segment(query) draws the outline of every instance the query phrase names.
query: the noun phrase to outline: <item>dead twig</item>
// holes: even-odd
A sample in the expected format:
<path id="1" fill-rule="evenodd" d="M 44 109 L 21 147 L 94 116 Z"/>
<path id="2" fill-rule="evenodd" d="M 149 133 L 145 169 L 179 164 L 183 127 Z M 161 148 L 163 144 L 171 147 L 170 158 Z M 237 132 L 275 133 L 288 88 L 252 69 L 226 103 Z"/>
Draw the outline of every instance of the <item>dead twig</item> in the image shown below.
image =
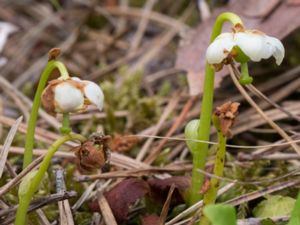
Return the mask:
<path id="1" fill-rule="evenodd" d="M 60 220 L 60 224 L 63 225 L 74 225 L 73 215 L 72 214 L 69 202 L 68 200 L 58 201 Z M 64 170 L 60 168 L 56 170 L 56 190 L 58 194 L 60 193 L 64 193 L 66 192 L 66 188 L 64 180 Z"/>
<path id="2" fill-rule="evenodd" d="M 28 213 L 32 212 L 47 205 L 60 201 L 67 199 L 72 198 L 77 196 L 77 193 L 74 191 L 70 191 L 68 192 L 58 193 L 50 195 L 50 196 L 33 200 L 30 205 L 28 211 Z M 15 215 L 11 215 L 11 214 L 15 214 L 18 207 L 18 205 L 17 205 L 7 209 L 1 210 L 0 212 L 0 216 L 9 215 L 5 220 L 1 221 L 1 225 L 6 225 L 12 223 L 15 217 Z"/>
<path id="3" fill-rule="evenodd" d="M 98 202 L 100 210 L 106 225 L 117 225 L 116 219 L 115 218 L 107 201 L 105 197 L 102 192 L 99 192 L 98 195 Z"/>
<path id="4" fill-rule="evenodd" d="M 23 118 L 22 116 L 16 120 L 14 125 L 11 128 L 6 138 L 4 144 L 2 149 L 1 147 L 0 156 L 0 179 L 2 176 L 2 174 L 4 170 L 4 168 L 7 158 L 10 146 L 11 146 L 13 140 L 19 126 Z"/>

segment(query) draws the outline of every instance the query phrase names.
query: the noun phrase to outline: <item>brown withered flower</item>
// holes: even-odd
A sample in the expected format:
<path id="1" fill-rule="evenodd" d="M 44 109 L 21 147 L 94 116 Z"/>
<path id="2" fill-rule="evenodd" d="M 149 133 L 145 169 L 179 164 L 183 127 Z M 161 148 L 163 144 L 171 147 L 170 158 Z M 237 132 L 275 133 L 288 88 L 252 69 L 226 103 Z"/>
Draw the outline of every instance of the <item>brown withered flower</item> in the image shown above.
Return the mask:
<path id="1" fill-rule="evenodd" d="M 240 104 L 236 102 L 233 102 L 229 101 L 218 107 L 216 109 L 214 113 L 214 117 L 217 117 L 218 121 L 219 119 L 220 126 L 219 126 L 222 133 L 224 135 L 229 138 L 232 136 L 231 133 L 230 128 L 231 128 L 238 113 L 238 108 Z"/>
<path id="2" fill-rule="evenodd" d="M 76 147 L 71 150 L 74 151 L 76 158 L 76 163 L 78 166 L 80 171 L 83 172 L 91 172 L 97 169 L 101 169 L 104 172 L 109 170 L 110 153 L 110 149 L 108 145 L 109 139 L 110 141 L 110 136 L 104 136 L 103 134 L 95 133 L 86 141 L 81 144 L 81 145 Z"/>

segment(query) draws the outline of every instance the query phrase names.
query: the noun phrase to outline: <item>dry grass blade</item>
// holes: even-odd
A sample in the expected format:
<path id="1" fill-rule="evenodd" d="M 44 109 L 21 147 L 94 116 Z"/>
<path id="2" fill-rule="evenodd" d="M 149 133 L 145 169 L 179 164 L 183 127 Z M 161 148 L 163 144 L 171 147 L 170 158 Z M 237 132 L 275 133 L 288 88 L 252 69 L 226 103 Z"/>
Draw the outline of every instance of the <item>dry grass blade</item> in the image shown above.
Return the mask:
<path id="1" fill-rule="evenodd" d="M 192 169 L 192 165 L 188 164 L 189 165 L 181 165 L 175 166 L 177 165 L 171 166 L 173 165 L 162 167 L 151 167 L 147 169 L 134 169 L 123 171 L 116 171 L 93 175 L 83 175 L 76 178 L 77 181 L 82 182 L 90 181 L 100 179 L 116 178 L 133 177 L 149 176 L 149 175 L 157 173 L 165 173 L 178 172 L 189 171 Z"/>
<path id="2" fill-rule="evenodd" d="M 142 162 L 140 162 L 125 155 L 124 155 L 114 152 L 111 153 L 111 158 L 110 162 L 111 164 L 121 168 L 130 169 L 145 168 L 143 169 L 150 168 L 151 167 L 147 164 Z M 57 151 L 54 156 L 58 156 L 61 157 L 68 159 L 75 159 L 75 157 L 74 153 L 61 151 Z M 24 153 L 24 148 L 20 147 L 11 147 L 10 150 L 11 153 L 22 154 Z M 33 155 L 38 156 L 39 156 L 43 155 L 47 153 L 47 149 L 34 149 L 33 151 Z M 73 142 L 68 142 L 67 144 L 72 146 L 76 146 L 77 144 Z M 0 148 L 2 147 L 0 144 Z"/>
<path id="3" fill-rule="evenodd" d="M 170 114 L 175 108 L 180 98 L 180 94 L 177 93 L 170 101 L 168 105 L 166 106 L 162 115 L 156 126 L 154 131 L 153 131 L 152 135 L 156 135 L 159 131 L 161 127 Z M 139 152 L 136 158 L 137 161 L 142 161 L 146 154 L 149 149 L 150 146 L 154 140 L 154 138 L 149 138 L 145 143 Z"/>
<path id="4" fill-rule="evenodd" d="M 102 192 L 99 192 L 98 195 L 98 202 L 100 210 L 106 225 L 117 225 L 116 219 L 115 218 L 109 205 L 105 197 Z"/>
<path id="5" fill-rule="evenodd" d="M 288 136 L 284 130 L 283 130 L 261 110 L 248 94 L 239 82 L 236 77 L 232 66 L 230 65 L 228 65 L 228 70 L 229 68 L 230 75 L 234 83 L 240 92 L 254 109 L 268 122 L 270 126 L 274 129 L 288 142 L 292 141 L 292 139 Z M 296 144 L 291 142 L 291 146 L 300 156 L 300 147 Z"/>
<path id="6" fill-rule="evenodd" d="M 0 83 L 2 88 L 6 90 L 7 90 L 8 95 L 10 93 L 14 93 L 18 99 L 26 104 L 27 108 L 31 108 L 32 106 L 32 101 L 27 97 L 20 91 L 14 87 L 0 74 Z M 51 116 L 43 110 L 41 108 L 39 111 L 39 115 L 43 118 L 54 128 L 58 130 L 58 129 L 61 125 L 60 124 L 55 118 Z M 24 115 L 28 114 L 27 110 L 26 108 L 26 114 Z M 20 104 L 19 108 L 22 109 Z M 23 109 L 22 111 L 24 111 Z"/>
<path id="7" fill-rule="evenodd" d="M 157 22 L 163 25 L 171 27 L 179 31 L 182 30 L 186 30 L 190 27 L 180 21 L 164 15 L 157 12 L 151 11 L 151 13 L 144 18 L 146 18 L 155 22 Z M 124 16 L 136 17 L 138 18 L 143 17 L 143 10 L 136 8 L 131 7 L 126 10 L 122 10 L 121 7 L 106 7 L 104 8 L 96 7 L 96 11 L 102 10 L 103 9 L 109 13 L 113 15 Z"/>
<path id="8" fill-rule="evenodd" d="M 143 10 L 143 14 L 142 19 L 141 19 L 137 30 L 133 38 L 130 50 L 135 50 L 139 45 L 141 41 L 145 31 L 148 24 L 149 18 L 149 14 L 150 14 L 153 7 L 157 1 L 158 0 L 148 0 L 145 5 Z"/>
<path id="9" fill-rule="evenodd" d="M 0 196 L 4 195 L 6 193 L 13 187 L 19 183 L 23 177 L 31 171 L 37 166 L 38 166 L 43 159 L 44 155 L 42 155 L 36 159 L 20 173 L 15 177 L 3 186 L 0 189 Z"/>
<path id="10" fill-rule="evenodd" d="M 160 223 L 161 225 L 165 224 L 165 220 L 166 220 L 169 208 L 171 201 L 172 195 L 175 189 L 175 185 L 173 184 L 172 184 L 169 190 L 167 198 L 163 206 L 160 216 Z"/>
<path id="11" fill-rule="evenodd" d="M 1 179 L 4 169 L 8 154 L 10 146 L 11 146 L 12 142 L 20 124 L 23 118 L 23 115 L 16 120 L 14 125 L 11 128 L 8 134 L 4 143 L 3 147 L 0 152 L 0 177 Z"/>
<path id="12" fill-rule="evenodd" d="M 196 98 L 197 97 L 191 97 L 187 102 L 183 108 L 179 116 L 178 116 L 173 124 L 169 130 L 166 135 L 166 138 L 162 140 L 156 148 L 151 151 L 151 152 L 145 160 L 145 162 L 151 164 L 156 158 L 159 154 L 164 145 L 167 143 L 168 139 L 172 135 L 185 119 Z"/>
<path id="13" fill-rule="evenodd" d="M 74 225 L 74 221 L 70 205 L 68 200 L 58 201 L 60 220 L 60 224 L 63 225 Z M 60 168 L 56 170 L 56 187 L 57 193 L 63 193 L 67 190 L 66 189 L 64 178 L 64 170 Z"/>
<path id="14" fill-rule="evenodd" d="M 246 88 L 256 95 L 257 96 L 266 101 L 265 103 L 268 103 L 274 107 L 285 113 L 290 117 L 300 122 L 300 117 L 291 113 L 287 110 L 276 103 L 273 99 L 277 99 L 275 100 L 281 99 L 288 94 L 293 92 L 299 88 L 300 86 L 300 79 L 296 79 L 296 81 L 294 81 L 287 85 L 284 85 L 284 87 L 274 93 L 273 97 L 269 98 L 266 96 L 254 86 L 252 84 L 246 85 Z M 241 76 L 239 70 L 235 67 L 233 67 L 235 73 L 238 74 L 239 78 Z M 261 104 L 260 107 L 261 108 L 265 107 L 265 104 Z"/>
<path id="15" fill-rule="evenodd" d="M 69 191 L 71 192 L 66 192 L 53 194 L 47 197 L 42 198 L 33 200 L 30 205 L 28 211 L 29 213 L 40 208 L 45 206 L 46 205 L 50 204 L 67 199 L 71 198 L 76 197 L 77 193 L 73 191 Z M 4 220 L 0 220 L 1 224 L 2 225 L 4 225 L 11 224 L 15 217 L 15 213 L 18 207 L 18 205 L 17 205 L 10 208 L 1 210 L 0 212 L 0 216 L 8 215 L 13 214 L 13 215 L 9 216 L 5 219 Z"/>
<path id="16" fill-rule="evenodd" d="M 90 195 L 96 186 L 99 181 L 96 181 L 94 182 L 88 186 L 84 192 L 81 196 L 72 207 L 72 210 L 75 211 L 79 209 L 82 204 L 83 204 L 85 200 L 89 198 Z"/>
<path id="17" fill-rule="evenodd" d="M 243 195 L 230 200 L 225 202 L 225 204 L 231 204 L 235 206 L 242 204 L 242 203 L 250 201 L 261 197 L 274 192 L 285 189 L 285 188 L 292 187 L 300 183 L 300 180 L 298 179 L 294 179 L 290 181 L 287 181 L 262 189 L 249 193 Z"/>
<path id="18" fill-rule="evenodd" d="M 261 225 L 261 223 L 263 219 L 257 218 L 247 218 L 249 219 L 238 220 L 237 225 Z M 277 223 L 288 222 L 288 221 L 290 217 L 289 216 L 286 216 L 282 217 L 272 217 L 270 218 L 273 222 L 277 224 Z"/>

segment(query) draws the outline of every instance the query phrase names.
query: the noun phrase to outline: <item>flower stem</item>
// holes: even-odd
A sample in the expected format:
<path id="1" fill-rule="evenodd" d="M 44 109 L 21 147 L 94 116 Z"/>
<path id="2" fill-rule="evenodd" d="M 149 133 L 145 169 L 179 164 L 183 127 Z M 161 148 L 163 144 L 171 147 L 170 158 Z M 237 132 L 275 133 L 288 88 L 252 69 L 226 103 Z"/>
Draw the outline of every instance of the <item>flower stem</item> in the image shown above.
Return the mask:
<path id="1" fill-rule="evenodd" d="M 67 135 L 68 134 L 72 131 L 70 127 L 69 113 L 63 113 L 63 117 L 62 126 L 60 129 L 60 131 L 63 135 Z"/>
<path id="2" fill-rule="evenodd" d="M 225 158 L 226 148 L 226 136 L 221 132 L 220 121 L 218 117 L 214 116 L 213 122 L 217 130 L 218 140 L 218 147 L 215 159 L 214 168 L 213 174 L 216 176 L 211 178 L 210 183 L 209 190 L 204 194 L 203 203 L 204 203 L 204 207 L 210 204 L 214 204 L 217 196 L 217 192 L 219 187 L 219 178 L 217 177 L 222 177 L 223 175 Z M 208 225 L 210 224 L 206 217 L 202 215 L 200 222 L 201 225 Z"/>
<path id="3" fill-rule="evenodd" d="M 251 84 L 253 80 L 253 79 L 249 74 L 248 68 L 248 64 L 246 63 L 241 63 L 241 76 L 239 82 L 244 85 L 249 84 Z"/>
<path id="4" fill-rule="evenodd" d="M 206 64 L 202 103 L 201 107 L 200 120 L 200 125 L 198 129 L 198 140 L 208 141 L 210 134 L 211 118 L 213 103 L 214 82 L 214 78 L 215 72 L 211 66 L 207 62 Z M 200 189 L 203 183 L 204 179 L 204 174 L 199 173 L 198 169 L 204 170 L 205 165 L 208 152 L 208 143 L 199 143 L 199 149 L 193 154 L 193 158 L 197 158 L 192 160 L 194 164 L 192 174 L 192 186 L 191 191 L 190 204 L 193 204 L 201 199 Z M 224 22 L 227 21 L 231 22 L 234 25 L 239 24 L 243 25 L 242 21 L 238 16 L 234 14 L 229 12 L 221 13 L 217 18 L 213 28 L 211 38 L 211 43 L 221 33 Z"/>
<path id="5" fill-rule="evenodd" d="M 36 192 L 43 177 L 48 168 L 48 167 L 53 156 L 60 146 L 66 142 L 72 140 L 78 140 L 82 142 L 83 142 L 87 139 L 81 135 L 77 134 L 69 134 L 61 137 L 52 144 L 49 148 L 46 155 L 41 163 L 41 164 L 37 173 L 33 178 L 31 181 L 30 186 L 26 194 L 19 196 L 19 205 L 16 216 L 15 225 L 22 225 L 26 224 L 26 218 L 27 212 L 29 205 L 34 193 Z"/>
<path id="6" fill-rule="evenodd" d="M 32 108 L 30 115 L 27 131 L 26 135 L 25 146 L 24 156 L 23 163 L 23 169 L 25 168 L 31 163 L 32 159 L 32 152 L 34 141 L 34 136 L 39 107 L 41 102 L 41 97 L 43 90 L 52 71 L 56 68 L 58 69 L 62 78 L 65 79 L 69 78 L 68 72 L 63 63 L 60 62 L 55 60 L 50 60 L 47 64 L 43 72 L 42 73 L 38 86 L 34 99 L 34 100 Z"/>

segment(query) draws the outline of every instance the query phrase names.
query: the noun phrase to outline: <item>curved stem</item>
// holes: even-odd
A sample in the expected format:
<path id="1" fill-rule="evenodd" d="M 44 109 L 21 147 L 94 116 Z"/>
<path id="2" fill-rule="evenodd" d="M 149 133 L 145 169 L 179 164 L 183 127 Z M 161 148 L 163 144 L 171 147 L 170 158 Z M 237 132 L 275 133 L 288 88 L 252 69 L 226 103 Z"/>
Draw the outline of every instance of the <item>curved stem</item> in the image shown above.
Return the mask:
<path id="1" fill-rule="evenodd" d="M 198 131 L 198 140 L 208 141 L 210 135 L 211 117 L 213 104 L 214 82 L 214 78 L 215 72 L 211 66 L 206 62 L 204 84 L 202 101 L 200 117 L 200 125 Z M 208 143 L 199 143 L 199 148 L 197 152 L 192 156 L 199 160 L 197 163 L 193 161 L 195 163 L 193 167 L 192 187 L 191 192 L 190 204 L 193 204 L 201 199 L 202 196 L 199 192 L 204 180 L 204 174 L 198 172 L 198 169 L 204 170 L 205 165 L 208 152 Z M 229 12 L 225 12 L 218 16 L 214 25 L 212 32 L 211 38 L 211 42 L 221 33 L 224 22 L 227 21 L 231 22 L 234 25 L 239 24 L 243 25 L 242 21 L 238 16 L 234 14 Z"/>
<path id="2" fill-rule="evenodd" d="M 49 148 L 46 155 L 41 163 L 41 164 L 37 173 L 31 181 L 30 186 L 28 189 L 27 193 L 21 196 L 19 196 L 19 205 L 16 216 L 15 225 L 23 225 L 25 224 L 27 212 L 29 205 L 34 193 L 36 192 L 43 177 L 48 168 L 48 167 L 53 156 L 60 146 L 66 142 L 72 140 L 78 140 L 82 142 L 83 142 L 87 139 L 81 135 L 77 134 L 69 134 L 61 137 L 52 144 Z"/>
<path id="3" fill-rule="evenodd" d="M 249 84 L 251 84 L 253 80 L 253 79 L 249 74 L 248 68 L 248 64 L 246 63 L 241 63 L 241 76 L 239 82 L 244 85 Z"/>
<path id="4" fill-rule="evenodd" d="M 58 69 L 63 79 L 68 79 L 69 77 L 67 70 L 64 65 L 64 64 L 60 62 L 55 60 L 50 60 L 47 64 L 41 76 L 37 90 L 35 95 L 29 120 L 28 125 L 25 142 L 25 147 L 23 163 L 23 169 L 29 165 L 31 163 L 32 159 L 32 152 L 34 141 L 34 136 L 38 112 L 41 101 L 41 96 L 48 79 L 52 71 L 56 68 Z"/>

